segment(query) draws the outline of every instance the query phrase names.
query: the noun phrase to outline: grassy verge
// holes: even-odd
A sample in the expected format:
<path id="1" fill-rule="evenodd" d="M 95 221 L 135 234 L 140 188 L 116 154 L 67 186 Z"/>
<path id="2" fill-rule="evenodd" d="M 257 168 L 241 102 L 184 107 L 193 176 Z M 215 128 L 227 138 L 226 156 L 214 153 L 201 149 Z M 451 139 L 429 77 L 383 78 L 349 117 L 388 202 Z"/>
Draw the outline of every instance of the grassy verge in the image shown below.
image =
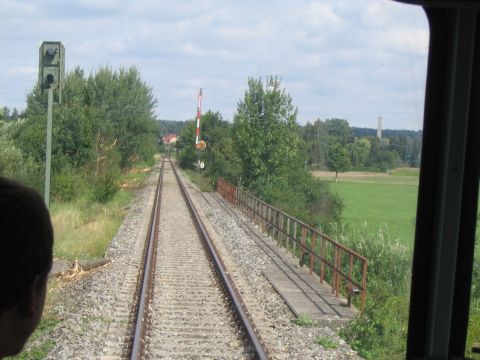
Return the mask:
<path id="1" fill-rule="evenodd" d="M 54 250 L 54 256 L 73 259 L 90 259 L 101 258 L 125 216 L 136 189 L 141 188 L 152 171 L 151 167 L 144 164 L 139 164 L 133 168 L 123 173 L 118 181 L 120 189 L 111 200 L 104 204 L 92 202 L 90 194 L 86 193 L 74 201 L 62 203 L 61 202 L 53 203 L 51 209 L 51 215 L 55 233 Z M 51 335 L 55 327 L 60 323 L 61 319 L 55 316 L 51 310 L 54 305 L 57 292 L 59 288 L 55 280 L 49 282 L 45 308 L 40 324 L 30 338 L 23 352 L 16 356 L 8 359 L 22 360 L 26 359 L 31 360 L 43 359 L 56 344 Z"/>
<path id="2" fill-rule="evenodd" d="M 55 257 L 74 259 L 93 259 L 102 257 L 106 248 L 115 234 L 123 220 L 128 210 L 128 204 L 132 201 L 135 189 L 140 188 L 151 171 L 151 169 L 143 166 L 138 166 L 121 175 L 119 181 L 120 189 L 111 200 L 104 204 L 91 201 L 89 193 L 71 202 L 52 204 L 51 213 L 55 233 L 54 252 Z"/>
<path id="3" fill-rule="evenodd" d="M 205 176 L 203 172 L 194 171 L 194 170 L 185 169 L 181 171 L 183 171 L 192 183 L 193 183 L 203 192 L 208 192 L 212 191 L 212 185 L 211 180 L 209 177 Z"/>

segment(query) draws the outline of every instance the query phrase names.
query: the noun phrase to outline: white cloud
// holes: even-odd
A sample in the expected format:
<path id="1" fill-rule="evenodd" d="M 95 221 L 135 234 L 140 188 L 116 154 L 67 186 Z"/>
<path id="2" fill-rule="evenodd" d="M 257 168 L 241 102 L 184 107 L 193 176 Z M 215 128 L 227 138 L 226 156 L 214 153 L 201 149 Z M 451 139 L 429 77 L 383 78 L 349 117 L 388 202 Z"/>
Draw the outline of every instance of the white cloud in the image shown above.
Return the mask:
<path id="1" fill-rule="evenodd" d="M 204 87 L 206 106 L 230 119 L 247 86 L 247 78 L 276 74 L 284 79 L 283 86 L 290 92 L 299 111 L 299 121 L 303 123 L 318 117 L 345 116 L 355 126 L 366 126 L 365 119 L 376 118 L 380 113 L 392 123 L 407 124 L 412 116 L 411 106 L 422 106 L 428 36 L 428 24 L 420 8 L 383 0 L 323 0 L 298 2 L 211 0 L 188 0 L 171 2 L 152 0 L 63 1 L 59 0 L 0 0 L 0 48 L 9 50 L 0 54 L 0 84 L 5 84 L 15 75 L 15 85 L 6 90 L 0 85 L 0 106 L 25 108 L 25 95 L 34 86 L 39 44 L 44 40 L 61 40 L 66 48 L 66 68 L 71 69 L 78 65 L 88 72 L 107 65 L 114 69 L 134 64 L 141 70 L 143 79 L 152 86 L 159 101 L 158 117 L 180 120 L 194 116 L 197 88 Z M 44 9 L 57 9 L 53 18 Z"/>
<path id="2" fill-rule="evenodd" d="M 331 26 L 335 26 L 339 25 L 342 21 L 341 19 L 326 2 L 315 1 L 307 5 L 303 12 L 302 17 L 305 23 L 315 28 L 323 28 Z"/>
<path id="3" fill-rule="evenodd" d="M 428 29 L 420 28 L 392 28 L 377 34 L 376 38 L 381 46 L 387 49 L 400 52 L 411 55 L 417 55 L 426 56 L 428 52 L 429 38 L 429 33 Z"/>
<path id="4" fill-rule="evenodd" d="M 112 42 L 108 44 L 108 49 L 115 53 L 123 52 L 126 48 L 126 45 L 121 41 L 112 41 Z"/>
<path id="5" fill-rule="evenodd" d="M 8 69 L 7 72 L 7 76 L 26 75 L 37 74 L 38 70 L 38 67 L 26 66 L 21 66 L 17 67 L 13 67 Z"/>
<path id="6" fill-rule="evenodd" d="M 324 63 L 324 57 L 322 54 L 318 53 L 311 53 L 313 54 L 308 54 L 302 55 L 293 63 L 297 66 L 301 66 L 316 67 Z"/>

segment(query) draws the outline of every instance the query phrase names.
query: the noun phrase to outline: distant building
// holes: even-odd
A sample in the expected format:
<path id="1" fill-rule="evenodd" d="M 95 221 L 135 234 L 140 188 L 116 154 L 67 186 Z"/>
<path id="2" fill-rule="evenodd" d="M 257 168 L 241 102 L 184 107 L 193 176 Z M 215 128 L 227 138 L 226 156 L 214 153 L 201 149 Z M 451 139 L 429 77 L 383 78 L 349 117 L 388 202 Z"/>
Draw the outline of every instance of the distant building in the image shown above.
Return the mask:
<path id="1" fill-rule="evenodd" d="M 377 138 L 381 139 L 382 137 L 382 131 L 383 121 L 382 117 L 378 117 L 378 121 L 377 134 Z"/>
<path id="2" fill-rule="evenodd" d="M 168 135 L 164 135 L 162 138 L 164 144 L 175 144 L 177 142 L 178 138 L 176 134 L 166 134 Z"/>

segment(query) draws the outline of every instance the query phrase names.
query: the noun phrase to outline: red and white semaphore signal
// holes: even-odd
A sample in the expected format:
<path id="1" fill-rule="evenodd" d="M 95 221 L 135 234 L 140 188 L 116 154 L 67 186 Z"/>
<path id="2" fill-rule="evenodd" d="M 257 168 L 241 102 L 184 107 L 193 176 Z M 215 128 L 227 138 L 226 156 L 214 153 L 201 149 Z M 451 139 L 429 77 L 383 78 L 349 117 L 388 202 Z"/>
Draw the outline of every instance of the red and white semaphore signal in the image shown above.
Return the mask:
<path id="1" fill-rule="evenodd" d="M 206 146 L 206 142 L 202 140 L 199 141 L 200 129 L 201 108 L 202 96 L 202 88 L 200 88 L 199 95 L 198 94 L 197 113 L 197 119 L 196 136 L 196 140 L 195 144 L 196 148 L 201 150 L 205 148 Z"/>

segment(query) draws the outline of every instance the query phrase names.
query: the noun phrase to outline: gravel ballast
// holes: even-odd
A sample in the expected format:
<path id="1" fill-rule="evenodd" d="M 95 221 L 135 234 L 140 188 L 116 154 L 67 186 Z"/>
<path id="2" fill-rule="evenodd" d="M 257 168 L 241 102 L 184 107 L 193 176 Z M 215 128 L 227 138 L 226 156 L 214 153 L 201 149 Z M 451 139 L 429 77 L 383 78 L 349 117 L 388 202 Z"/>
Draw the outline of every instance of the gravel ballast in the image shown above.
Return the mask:
<path id="1" fill-rule="evenodd" d="M 131 319 L 132 296 L 138 269 L 138 258 L 145 240 L 158 174 L 153 174 L 149 179 L 146 186 L 138 192 L 122 225 L 118 231 L 107 251 L 106 256 L 112 262 L 77 276 L 72 275 L 70 280 L 54 279 L 62 286 L 56 290 L 51 313 L 61 320 L 52 331 L 45 335 L 56 343 L 45 359 L 117 359 L 125 357 L 125 333 Z M 294 317 L 287 305 L 262 274 L 262 270 L 268 267 L 270 260 L 242 228 L 243 216 L 240 221 L 228 214 L 218 205 L 216 195 L 210 194 L 202 195 L 189 184 L 188 188 L 210 234 L 255 323 L 272 359 L 359 359 L 358 355 L 337 334 L 334 330 L 324 326 L 300 326 L 293 323 Z M 328 338 L 336 344 L 336 348 L 324 348 L 316 342 L 316 338 Z"/>

